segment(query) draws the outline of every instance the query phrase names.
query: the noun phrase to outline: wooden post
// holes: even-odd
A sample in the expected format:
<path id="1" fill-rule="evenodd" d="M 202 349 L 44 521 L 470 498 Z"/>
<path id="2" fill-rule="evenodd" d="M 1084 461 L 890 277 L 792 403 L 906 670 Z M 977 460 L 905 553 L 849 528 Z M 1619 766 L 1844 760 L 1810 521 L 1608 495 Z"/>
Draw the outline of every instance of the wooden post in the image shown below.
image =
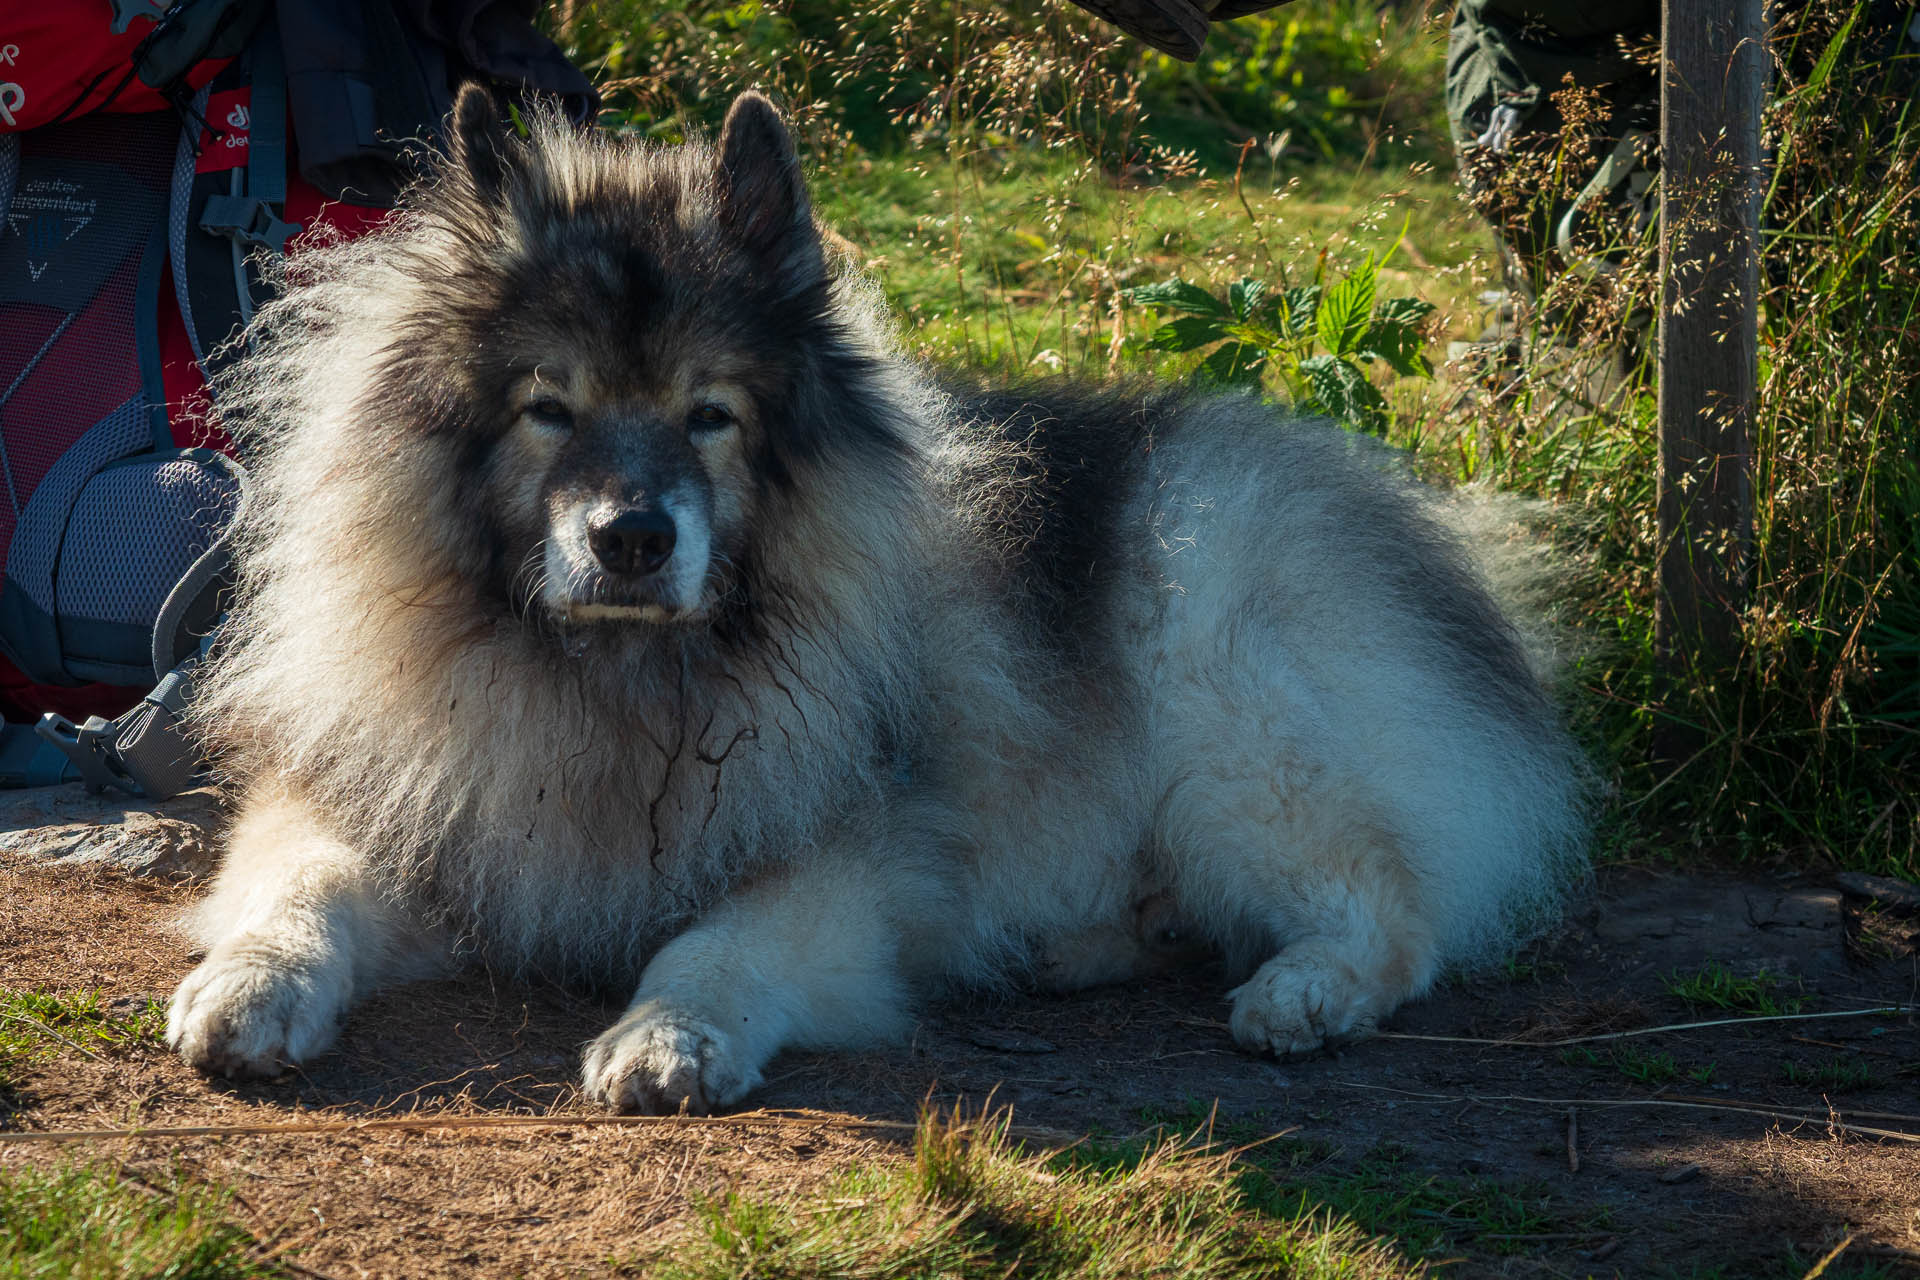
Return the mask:
<path id="1" fill-rule="evenodd" d="M 1659 331 L 1659 581 L 1655 628 L 1657 653 L 1670 679 L 1707 678 L 1729 669 L 1737 655 L 1752 534 L 1751 440 L 1757 381 L 1758 220 L 1762 188 L 1760 131 L 1767 77 L 1763 0 L 1663 0 L 1661 243 L 1662 300 Z"/>

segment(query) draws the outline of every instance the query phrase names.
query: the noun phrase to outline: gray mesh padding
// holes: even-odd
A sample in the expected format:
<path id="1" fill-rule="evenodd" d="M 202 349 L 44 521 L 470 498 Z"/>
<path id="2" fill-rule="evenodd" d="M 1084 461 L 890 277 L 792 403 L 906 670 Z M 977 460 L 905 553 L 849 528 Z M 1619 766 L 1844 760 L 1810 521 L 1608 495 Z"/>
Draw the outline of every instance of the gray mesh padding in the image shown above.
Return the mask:
<path id="1" fill-rule="evenodd" d="M 59 459 L 35 489 L 22 514 L 8 552 L 6 572 L 48 616 L 55 612 L 56 561 L 77 499 L 89 478 L 113 460 L 147 449 L 151 444 L 151 426 L 144 398 L 137 395 L 84 433 Z"/>
<path id="2" fill-rule="evenodd" d="M 169 591 L 224 529 L 238 496 L 237 482 L 188 458 L 142 459 L 106 469 L 86 485 L 75 504 L 60 558 L 57 591 L 58 613 L 64 619 L 82 619 L 151 627 Z"/>
<path id="3" fill-rule="evenodd" d="M 198 131 L 191 123 L 181 129 L 177 148 L 169 202 L 169 254 L 178 307 L 195 360 L 204 364 L 204 354 L 197 332 L 190 303 L 186 272 L 186 250 L 189 212 L 196 173 L 197 156 L 194 143 Z M 201 89 L 193 100 L 188 119 L 192 121 L 203 120 L 212 87 L 208 84 Z"/>

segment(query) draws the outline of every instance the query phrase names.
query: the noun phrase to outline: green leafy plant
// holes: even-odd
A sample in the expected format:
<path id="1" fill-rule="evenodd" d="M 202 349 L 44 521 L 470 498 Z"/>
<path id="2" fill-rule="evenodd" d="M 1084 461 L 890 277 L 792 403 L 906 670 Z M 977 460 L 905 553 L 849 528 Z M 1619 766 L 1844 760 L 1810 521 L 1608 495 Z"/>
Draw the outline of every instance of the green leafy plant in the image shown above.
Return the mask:
<path id="1" fill-rule="evenodd" d="M 1887 1082 L 1870 1063 L 1839 1058 L 1832 1058 L 1822 1062 L 1810 1063 L 1789 1060 L 1782 1063 L 1782 1074 L 1789 1084 L 1830 1093 L 1842 1093 L 1881 1088 Z"/>
<path id="2" fill-rule="evenodd" d="M 1372 434 L 1385 435 L 1392 419 L 1389 407 L 1364 366 L 1378 360 L 1405 377 L 1431 378 L 1434 369 L 1424 353 L 1426 322 L 1435 306 L 1417 298 L 1376 299 L 1379 270 L 1387 258 L 1368 255 L 1340 280 L 1271 290 L 1264 281 L 1244 277 L 1229 285 L 1223 298 L 1180 278 L 1123 290 L 1122 298 L 1130 304 L 1172 314 L 1145 339 L 1145 350 L 1175 353 L 1207 351 L 1195 370 L 1196 378 L 1215 385 L 1256 388 L 1272 377 L 1297 405 Z"/>
<path id="3" fill-rule="evenodd" d="M 1681 1068 L 1670 1053 L 1642 1050 L 1630 1044 L 1614 1049 L 1612 1063 L 1618 1071 L 1629 1079 L 1645 1084 L 1659 1084 L 1671 1081 L 1680 1074 Z"/>
<path id="4" fill-rule="evenodd" d="M 1693 974 L 1671 973 L 1661 980 L 1668 993 L 1678 997 L 1697 1010 L 1719 1009 L 1762 1016 L 1777 1016 L 1801 1011 L 1809 1002 L 1803 997 L 1775 997 L 1784 980 L 1762 968 L 1750 977 L 1740 977 L 1726 964 L 1712 961 Z"/>

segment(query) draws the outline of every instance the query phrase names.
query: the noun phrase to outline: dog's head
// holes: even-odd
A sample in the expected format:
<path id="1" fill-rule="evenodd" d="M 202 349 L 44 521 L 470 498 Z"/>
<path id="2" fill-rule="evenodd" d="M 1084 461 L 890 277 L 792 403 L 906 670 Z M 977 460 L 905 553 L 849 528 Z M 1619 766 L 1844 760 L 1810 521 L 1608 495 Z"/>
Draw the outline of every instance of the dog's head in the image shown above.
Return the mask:
<path id="1" fill-rule="evenodd" d="M 875 361 L 841 316 L 790 134 L 769 101 L 751 92 L 734 101 L 717 144 L 663 148 L 577 132 L 553 115 L 537 114 L 525 136 L 499 114 L 487 92 L 469 87 L 450 119 L 450 158 L 415 206 L 416 223 L 440 260 L 417 286 L 378 385 L 411 401 L 399 413 L 454 445 L 464 491 L 452 506 L 473 545 L 455 554 L 516 607 L 580 624 L 698 624 L 735 588 L 760 509 L 842 454 L 897 451 L 889 415 L 867 391 Z"/>

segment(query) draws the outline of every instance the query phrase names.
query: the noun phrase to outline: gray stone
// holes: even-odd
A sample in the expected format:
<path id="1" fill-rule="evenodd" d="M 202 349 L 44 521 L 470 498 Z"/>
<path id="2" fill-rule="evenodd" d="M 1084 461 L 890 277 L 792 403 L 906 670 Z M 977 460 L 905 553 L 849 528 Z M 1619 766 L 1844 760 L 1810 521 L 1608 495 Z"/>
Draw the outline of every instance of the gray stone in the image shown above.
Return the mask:
<path id="1" fill-rule="evenodd" d="M 115 792 L 93 796 L 76 783 L 53 787 L 0 791 L 0 856 L 22 861 L 69 866 L 100 866 L 135 875 L 198 879 L 211 875 L 217 856 L 217 833 L 224 816 L 213 791 L 205 789 L 188 792 L 163 802 L 140 800 Z"/>

